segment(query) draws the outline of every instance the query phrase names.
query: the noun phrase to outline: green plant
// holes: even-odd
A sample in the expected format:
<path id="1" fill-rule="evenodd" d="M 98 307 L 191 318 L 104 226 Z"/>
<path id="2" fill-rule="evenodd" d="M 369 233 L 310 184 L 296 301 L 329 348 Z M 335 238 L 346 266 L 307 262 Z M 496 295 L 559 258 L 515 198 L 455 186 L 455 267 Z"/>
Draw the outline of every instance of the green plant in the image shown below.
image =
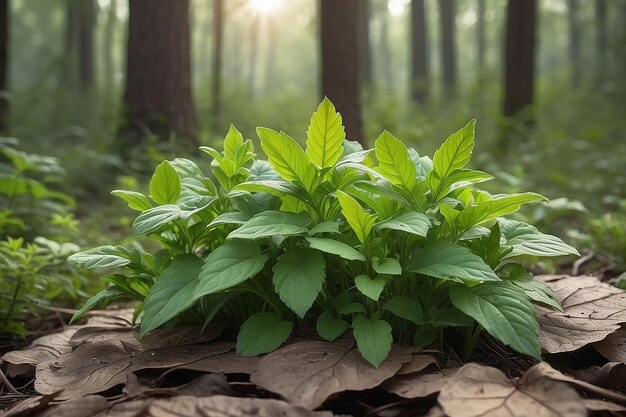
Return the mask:
<path id="1" fill-rule="evenodd" d="M 533 301 L 560 310 L 560 304 L 548 285 L 534 278 L 518 262 L 526 256 L 554 256 L 578 254 L 574 248 L 526 223 L 502 218 L 526 204 L 545 199 L 536 193 L 491 195 L 474 186 L 493 177 L 483 172 L 467 169 L 474 147 L 474 120 L 448 138 L 431 159 L 420 155 L 385 130 L 370 151 L 346 139 L 340 115 L 326 98 L 313 115 L 307 133 L 306 150 L 286 133 L 263 128 L 256 129 L 268 161 L 254 158 L 252 145 L 232 126 L 224 141 L 224 151 L 201 148 L 211 155 L 212 180 L 189 160 L 166 161 L 157 167 L 150 183 L 150 199 L 141 193 L 113 191 L 140 213 L 133 224 L 133 234 L 154 237 L 165 248 L 154 255 L 121 247 L 105 246 L 74 255 L 69 259 L 87 267 L 125 267 L 128 273 L 106 275 L 113 285 L 87 302 L 75 318 L 102 301 L 125 296 L 140 301 L 138 312 L 143 308 L 140 335 L 177 320 L 211 320 L 220 315 L 242 325 L 236 342 L 239 355 L 255 355 L 276 349 L 288 338 L 294 327 L 315 326 L 322 339 L 333 340 L 351 328 L 360 352 L 376 367 L 387 357 L 393 340 L 424 346 L 442 336 L 442 328 L 465 327 L 465 354 L 470 355 L 483 329 L 515 350 L 537 358 L 540 354 Z"/>

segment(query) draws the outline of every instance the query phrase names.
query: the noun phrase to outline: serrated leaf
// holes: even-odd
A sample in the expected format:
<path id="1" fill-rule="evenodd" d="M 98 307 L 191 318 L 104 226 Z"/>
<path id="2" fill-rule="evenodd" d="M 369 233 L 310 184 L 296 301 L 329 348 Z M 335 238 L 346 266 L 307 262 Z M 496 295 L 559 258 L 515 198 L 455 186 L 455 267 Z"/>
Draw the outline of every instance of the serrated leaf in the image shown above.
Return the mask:
<path id="1" fill-rule="evenodd" d="M 208 255 L 199 275 L 199 281 L 194 291 L 194 301 L 202 297 L 202 296 L 222 291 L 243 282 L 249 278 L 257 274 L 263 267 L 268 258 L 267 255 L 261 254 L 260 250 L 257 244 L 249 241 L 235 240 L 231 240 L 216 249 Z"/>
<path id="2" fill-rule="evenodd" d="M 366 275 L 360 275 L 354 278 L 354 282 L 357 289 L 363 294 L 374 301 L 378 301 L 386 283 L 386 279 L 378 277 L 373 279 Z"/>
<path id="3" fill-rule="evenodd" d="M 88 299 L 78 311 L 73 315 L 71 319 L 70 324 L 81 318 L 88 312 L 94 308 L 100 306 L 109 302 L 115 299 L 120 298 L 127 296 L 127 293 L 123 290 L 117 287 L 113 286 L 100 292 Z"/>
<path id="4" fill-rule="evenodd" d="M 340 203 L 342 209 L 342 213 L 353 230 L 361 243 L 365 244 L 368 240 L 371 230 L 376 220 L 377 216 L 366 212 L 354 198 L 342 191 L 337 191 L 337 197 Z"/>
<path id="5" fill-rule="evenodd" d="M 483 259 L 471 252 L 468 248 L 456 244 L 452 242 L 439 240 L 437 241 L 428 242 L 422 249 L 418 250 L 413 254 L 413 258 L 407 263 L 406 270 L 444 280 L 455 279 L 472 282 L 495 281 L 501 280 L 490 267 L 485 263 Z"/>
<path id="6" fill-rule="evenodd" d="M 403 210 L 392 217 L 386 220 L 379 222 L 374 226 L 377 230 L 386 229 L 396 230 L 413 234 L 425 238 L 431 225 L 429 218 L 424 214 L 408 210 Z"/>
<path id="7" fill-rule="evenodd" d="M 540 358 L 541 349 L 538 338 L 538 326 L 534 308 L 522 290 L 506 282 L 488 283 L 468 288 L 464 286 L 455 286 L 450 289 L 450 298 L 454 306 L 475 320 L 494 337 L 517 351 L 535 358 Z"/>
<path id="8" fill-rule="evenodd" d="M 306 154 L 310 162 L 321 168 L 330 167 L 334 166 L 340 159 L 344 151 L 343 142 L 345 138 L 345 130 L 342 124 L 342 119 L 340 114 L 336 112 L 335 107 L 328 98 L 325 97 L 311 117 L 310 123 L 307 131 Z"/>
<path id="9" fill-rule="evenodd" d="M 140 331 L 140 337 L 153 330 L 175 317 L 188 308 L 194 303 L 193 294 L 198 282 L 199 273 L 204 263 L 202 259 L 192 254 L 183 254 L 174 258 L 170 266 L 161 273 L 144 300 L 144 316 L 141 322 Z"/>
<path id="10" fill-rule="evenodd" d="M 264 312 L 254 314 L 247 319 L 242 326 L 237 338 L 237 354 L 243 356 L 256 356 L 263 353 L 267 353 L 276 349 L 287 340 L 293 328 L 293 324 L 287 321 L 283 321 L 274 313 Z"/>
<path id="11" fill-rule="evenodd" d="M 395 315 L 410 321 L 416 324 L 420 324 L 424 321 L 422 308 L 418 300 L 404 296 L 396 296 L 391 298 L 384 304 L 383 309 L 389 311 Z"/>
<path id="12" fill-rule="evenodd" d="M 322 288 L 325 278 L 325 262 L 321 253 L 317 250 L 306 248 L 296 248 L 288 251 L 279 256 L 276 263 L 273 268 L 273 278 L 274 288 L 283 302 L 299 316 L 303 318 L 308 310 L 310 309 Z"/>
<path id="13" fill-rule="evenodd" d="M 389 132 L 385 130 L 378 138 L 375 143 L 376 155 L 379 163 L 378 170 L 386 178 L 394 184 L 403 186 L 407 189 L 412 191 L 417 182 L 416 175 L 416 168 L 409 156 L 409 152 L 403 142 L 398 139 Z"/>
<path id="14" fill-rule="evenodd" d="M 475 120 L 471 120 L 467 125 L 447 138 L 446 140 L 436 152 L 433 157 L 433 170 L 438 174 L 439 178 L 443 180 L 455 170 L 465 167 L 470 161 L 474 146 L 474 138 Z"/>
<path id="15" fill-rule="evenodd" d="M 309 243 L 310 247 L 326 253 L 336 255 L 344 259 L 351 260 L 365 261 L 364 255 L 352 247 L 342 242 L 329 238 L 306 237 L 306 239 Z"/>
<path id="16" fill-rule="evenodd" d="M 253 240 L 279 235 L 286 236 L 305 234 L 308 232 L 307 226 L 312 222 L 309 213 L 294 213 L 274 211 L 265 211 L 254 216 L 249 220 L 234 231 L 229 234 L 227 238 L 233 238 Z"/>
<path id="17" fill-rule="evenodd" d="M 315 167 L 309 163 L 308 159 L 304 151 L 296 141 L 283 132 L 279 133 L 271 129 L 258 127 L 256 132 L 261 140 L 262 147 L 271 165 L 278 174 L 287 181 L 297 181 L 303 185 L 307 190 L 312 191 L 312 187 L 315 180 L 316 172 Z"/>
<path id="18" fill-rule="evenodd" d="M 372 264 L 374 271 L 379 274 L 394 275 L 402 275 L 402 269 L 400 264 L 398 260 L 394 258 L 382 258 L 384 259 L 373 258 Z"/>
<path id="19" fill-rule="evenodd" d="M 350 324 L 344 320 L 339 318 L 335 318 L 331 313 L 327 312 L 323 312 L 318 318 L 316 325 L 316 329 L 319 336 L 326 340 L 330 341 L 334 340 L 346 331 L 350 326 Z"/>
<path id="20" fill-rule="evenodd" d="M 174 203 L 179 199 L 181 192 L 181 178 L 174 168 L 172 167 L 168 161 L 164 161 L 157 166 L 151 179 L 149 186 L 150 195 L 154 201 L 161 205 Z"/>
<path id="21" fill-rule="evenodd" d="M 152 205 L 146 196 L 141 193 L 137 192 L 122 190 L 112 190 L 111 194 L 122 199 L 127 203 L 129 208 L 139 211 L 143 211 L 148 209 L 152 207 Z"/>
<path id="22" fill-rule="evenodd" d="M 503 240 L 503 244 L 513 248 L 511 252 L 504 257 L 504 259 L 522 255 L 542 256 L 546 257 L 551 256 L 579 255 L 578 251 L 574 248 L 568 245 L 556 236 L 542 233 L 532 225 L 522 222 L 500 218 L 498 221 L 500 224 Z"/>
<path id="23" fill-rule="evenodd" d="M 391 326 L 386 321 L 378 319 L 371 319 L 364 316 L 358 316 L 352 323 L 354 336 L 357 342 L 357 345 L 363 357 L 375 367 L 378 368 L 388 355 L 390 351 L 393 340 Z"/>
<path id="24" fill-rule="evenodd" d="M 106 245 L 76 253 L 68 257 L 68 261 L 73 262 L 89 269 L 98 268 L 107 268 L 123 266 L 132 262 L 116 247 L 110 245 Z"/>

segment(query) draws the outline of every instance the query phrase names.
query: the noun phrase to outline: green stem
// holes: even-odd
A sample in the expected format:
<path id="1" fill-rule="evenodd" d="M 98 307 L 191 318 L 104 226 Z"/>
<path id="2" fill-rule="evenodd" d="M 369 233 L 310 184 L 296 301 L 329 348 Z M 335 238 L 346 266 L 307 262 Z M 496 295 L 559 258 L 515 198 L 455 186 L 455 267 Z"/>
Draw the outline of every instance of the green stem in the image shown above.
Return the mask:
<path id="1" fill-rule="evenodd" d="M 4 321 L 8 323 L 13 313 L 13 310 L 16 303 L 18 294 L 22 283 L 22 276 L 23 275 L 19 274 L 16 277 L 16 284 L 7 313 Z"/>

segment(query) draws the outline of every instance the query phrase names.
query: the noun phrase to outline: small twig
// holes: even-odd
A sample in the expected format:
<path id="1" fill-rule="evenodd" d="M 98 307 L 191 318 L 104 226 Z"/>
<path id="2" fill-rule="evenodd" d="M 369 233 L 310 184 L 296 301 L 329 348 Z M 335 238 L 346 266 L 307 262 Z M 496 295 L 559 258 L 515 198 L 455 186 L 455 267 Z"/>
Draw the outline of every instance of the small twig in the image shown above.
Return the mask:
<path id="1" fill-rule="evenodd" d="M 592 259 L 595 255 L 594 251 L 590 251 L 582 257 L 577 260 L 573 263 L 572 272 L 571 271 L 572 276 L 578 276 L 579 274 L 579 270 L 582 265 Z"/>
<path id="2" fill-rule="evenodd" d="M 0 381 L 8 390 L 10 393 L 18 395 L 22 395 L 11 383 L 7 378 L 1 368 L 0 370 Z M 0 364 L 2 363 L 0 360 Z"/>

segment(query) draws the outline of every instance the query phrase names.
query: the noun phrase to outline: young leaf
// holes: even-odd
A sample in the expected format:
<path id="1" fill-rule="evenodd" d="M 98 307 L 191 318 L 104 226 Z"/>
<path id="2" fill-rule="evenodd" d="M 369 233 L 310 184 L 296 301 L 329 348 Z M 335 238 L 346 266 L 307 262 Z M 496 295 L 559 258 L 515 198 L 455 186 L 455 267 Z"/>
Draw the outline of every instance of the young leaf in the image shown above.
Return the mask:
<path id="1" fill-rule="evenodd" d="M 502 270 L 502 276 L 514 285 L 515 285 L 523 289 L 527 297 L 534 301 L 551 307 L 562 312 L 563 309 L 557 296 L 552 288 L 547 283 L 535 278 L 529 273 L 519 264 L 506 264 Z"/>
<path id="2" fill-rule="evenodd" d="M 325 221 L 317 225 L 310 229 L 309 234 L 311 236 L 315 236 L 316 234 L 327 233 L 336 234 L 340 233 L 339 228 L 341 224 L 335 221 Z"/>
<path id="3" fill-rule="evenodd" d="M 378 368 L 390 352 L 393 339 L 391 326 L 385 320 L 367 318 L 361 315 L 354 319 L 352 324 L 354 336 L 357 342 L 357 346 L 363 357 L 375 367 Z"/>
<path id="4" fill-rule="evenodd" d="M 304 234 L 308 232 L 307 226 L 311 221 L 309 213 L 293 213 L 274 211 L 265 211 L 256 215 L 229 234 L 228 239 L 235 238 L 253 240 L 279 235 L 286 236 Z"/>
<path id="5" fill-rule="evenodd" d="M 425 238 L 431 225 L 429 218 L 424 214 L 408 210 L 403 210 L 389 219 L 379 222 L 374 226 L 376 230 L 385 229 L 390 229 L 410 233 Z"/>
<path id="6" fill-rule="evenodd" d="M 312 187 L 315 180 L 316 171 L 313 165 L 310 164 L 304 151 L 296 141 L 283 132 L 279 133 L 271 129 L 258 127 L 257 133 L 261 141 L 262 148 L 266 154 L 271 165 L 278 174 L 287 181 L 297 181 L 304 185 L 307 190 L 312 191 Z"/>
<path id="7" fill-rule="evenodd" d="M 128 203 L 128 207 L 134 210 L 141 211 L 147 210 L 152 207 L 152 205 L 146 196 L 138 192 L 129 191 L 123 190 L 114 190 L 110 193 L 122 199 Z"/>
<path id="8" fill-rule="evenodd" d="M 230 160 L 234 160 L 237 150 L 243 143 L 243 137 L 241 133 L 237 130 L 233 124 L 231 124 L 224 140 L 224 156 Z"/>
<path id="9" fill-rule="evenodd" d="M 113 286 L 100 292 L 90 298 L 83 304 L 82 308 L 73 315 L 71 319 L 70 324 L 81 318 L 88 312 L 94 308 L 102 305 L 107 304 L 111 301 L 115 299 L 120 298 L 127 296 L 127 293 L 123 290 L 115 286 Z"/>
<path id="10" fill-rule="evenodd" d="M 307 198 L 303 188 L 288 181 L 278 180 L 257 180 L 241 183 L 234 187 L 234 191 L 262 192 L 281 197 L 285 195 L 289 195 L 302 200 Z"/>
<path id="11" fill-rule="evenodd" d="M 293 328 L 293 324 L 287 321 L 283 321 L 274 313 L 264 312 L 254 314 L 247 319 L 242 326 L 237 338 L 237 354 L 243 356 L 256 356 L 263 353 L 267 353 L 276 349 L 287 340 Z"/>
<path id="12" fill-rule="evenodd" d="M 273 281 L 275 289 L 284 303 L 302 318 L 311 307 L 321 289 L 325 279 L 325 264 L 323 256 L 319 251 L 307 248 L 296 248 L 288 251 L 279 256 L 276 263 L 273 268 Z"/>
<path id="13" fill-rule="evenodd" d="M 448 241 L 438 240 L 440 241 L 430 241 L 421 249 L 415 252 L 412 259 L 409 262 L 406 268 L 409 271 L 445 280 L 453 279 L 458 279 L 471 282 L 496 281 L 500 280 L 493 270 L 485 263 L 483 259 L 473 253 L 467 248 Z"/>
<path id="14" fill-rule="evenodd" d="M 513 213 L 519 210 L 522 205 L 533 202 L 545 200 L 545 197 L 535 193 L 524 193 L 520 194 L 514 194 L 502 196 L 486 201 L 477 202 L 476 205 L 468 207 L 460 212 L 457 218 L 458 224 L 461 231 L 465 231 L 472 227 L 483 224 L 502 216 Z"/>
<path id="15" fill-rule="evenodd" d="M 306 237 L 306 239 L 309 243 L 310 247 L 326 253 L 336 255 L 344 259 L 351 260 L 365 261 L 365 256 L 352 247 L 342 242 L 333 239 L 327 238 Z"/>
<path id="16" fill-rule="evenodd" d="M 452 191 L 461 187 L 486 181 L 493 179 L 494 177 L 484 172 L 480 171 L 465 169 L 459 169 L 451 173 L 442 181 L 436 172 L 431 172 L 427 178 L 428 185 L 432 192 L 432 201 L 438 201 L 447 196 Z"/>
<path id="17" fill-rule="evenodd" d="M 69 257 L 68 261 L 78 264 L 88 269 L 101 268 L 107 268 L 123 266 L 131 263 L 131 260 L 124 256 L 124 254 L 120 252 L 119 247 L 108 245 L 98 247 L 77 253 Z"/>
<path id="18" fill-rule="evenodd" d="M 533 226 L 523 222 L 505 219 L 499 219 L 498 222 L 500 223 L 502 236 L 504 237 L 504 244 L 513 248 L 511 252 L 505 256 L 505 259 L 522 255 L 545 256 L 579 255 L 578 251 L 555 236 L 542 233 Z"/>
<path id="19" fill-rule="evenodd" d="M 149 186 L 150 194 L 154 201 L 161 205 L 174 203 L 179 199 L 181 192 L 181 178 L 174 168 L 172 167 L 168 161 L 164 161 L 157 166 L 151 179 Z"/>
<path id="20" fill-rule="evenodd" d="M 194 213 L 191 211 L 186 211 L 175 205 L 171 204 L 166 204 L 146 210 L 140 214 L 138 216 L 132 224 L 132 231 L 135 236 L 148 235 L 158 231 L 167 224 L 175 220 L 184 219 L 189 217 Z"/>
<path id="21" fill-rule="evenodd" d="M 344 151 L 343 142 L 345 138 L 345 130 L 342 124 L 342 119 L 340 114 L 336 112 L 335 107 L 326 96 L 312 116 L 310 122 L 307 132 L 306 151 L 309 161 L 320 168 L 331 167 L 335 165 L 341 157 Z"/>
<path id="22" fill-rule="evenodd" d="M 474 138 L 475 120 L 471 120 L 466 126 L 450 136 L 435 153 L 433 159 L 433 169 L 438 175 L 440 179 L 444 179 L 455 170 L 465 167 L 470 160 L 474 146 Z"/>
<path id="23" fill-rule="evenodd" d="M 418 300 L 404 296 L 396 296 L 391 298 L 384 304 L 383 309 L 389 311 L 395 315 L 410 321 L 416 324 L 423 324 L 423 313 L 422 308 Z"/>
<path id="24" fill-rule="evenodd" d="M 344 320 L 339 318 L 335 318 L 330 312 L 323 312 L 318 318 L 316 326 L 317 331 L 319 336 L 326 340 L 330 341 L 334 340 L 346 331 L 350 326 L 350 324 Z"/>
<path id="25" fill-rule="evenodd" d="M 386 283 L 386 279 L 378 277 L 373 279 L 366 275 L 358 275 L 354 280 L 356 288 L 363 294 L 374 301 L 378 301 Z"/>
<path id="26" fill-rule="evenodd" d="M 385 130 L 378 138 L 375 143 L 376 154 L 379 164 L 378 170 L 382 174 L 390 181 L 394 184 L 404 186 L 407 190 L 412 190 L 416 184 L 416 168 L 411 160 L 407 149 L 403 142 L 398 139 L 389 132 Z"/>
<path id="27" fill-rule="evenodd" d="M 372 262 L 373 269 L 379 274 L 394 275 L 402 275 L 402 269 L 400 264 L 397 259 L 393 258 L 387 258 L 379 259 L 375 257 Z"/>
<path id="28" fill-rule="evenodd" d="M 470 288 L 458 285 L 450 289 L 450 298 L 454 306 L 475 320 L 494 337 L 519 352 L 540 359 L 541 349 L 538 338 L 538 328 L 535 310 L 522 290 L 506 282 L 497 282 L 478 285 Z"/>
<path id="29" fill-rule="evenodd" d="M 368 240 L 371 230 L 376 220 L 377 216 L 366 212 L 354 198 L 342 191 L 337 191 L 337 197 L 342 208 L 342 212 L 346 220 L 353 230 L 361 243 L 365 244 Z"/>
<path id="30" fill-rule="evenodd" d="M 261 254 L 258 246 L 255 242 L 236 240 L 231 240 L 216 249 L 208 255 L 199 275 L 199 281 L 194 291 L 194 301 L 202 297 L 202 296 L 218 292 L 227 289 L 240 283 L 257 274 L 263 267 L 268 258 L 267 255 Z"/>
<path id="31" fill-rule="evenodd" d="M 167 269 L 162 272 L 146 297 L 144 303 L 144 317 L 141 322 L 140 331 L 140 336 L 155 329 L 178 315 L 193 304 L 193 293 L 198 281 L 198 276 L 204 261 L 195 255 L 187 254 L 176 256 Z"/>

